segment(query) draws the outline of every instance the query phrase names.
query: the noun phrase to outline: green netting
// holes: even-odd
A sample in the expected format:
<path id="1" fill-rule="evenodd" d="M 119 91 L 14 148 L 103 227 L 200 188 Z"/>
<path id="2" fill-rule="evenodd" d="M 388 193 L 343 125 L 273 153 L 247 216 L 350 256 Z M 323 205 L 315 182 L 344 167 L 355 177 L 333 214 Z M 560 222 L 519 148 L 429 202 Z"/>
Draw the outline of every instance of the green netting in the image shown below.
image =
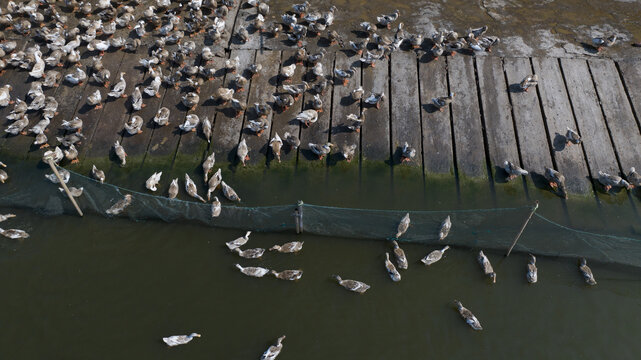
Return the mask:
<path id="1" fill-rule="evenodd" d="M 69 185 L 84 188 L 84 194 L 77 200 L 83 211 L 108 216 L 104 211 L 128 194 L 132 195 L 132 204 L 120 215 L 135 220 L 157 219 L 168 222 L 181 221 L 195 221 L 210 226 L 268 232 L 295 231 L 295 204 L 278 206 L 247 207 L 224 204 L 221 215 L 212 219 L 210 204 L 168 198 L 133 191 L 109 184 L 101 184 L 93 179 L 71 172 Z M 442 242 L 452 245 L 490 249 L 507 249 L 530 212 L 532 207 L 441 211 L 410 211 L 411 223 L 410 229 L 398 240 L 430 244 L 438 243 L 437 235 L 440 224 L 447 215 L 451 216 L 453 226 L 449 236 Z M 532 219 L 514 250 L 543 255 L 574 257 L 583 257 L 604 262 L 641 266 L 641 239 L 599 234 L 577 230 L 562 225 L 537 213 Z M 395 235 L 397 224 L 406 211 L 341 208 L 304 204 L 303 209 L 304 233 L 351 238 L 390 239 Z M 19 182 L 9 182 L 0 187 L 0 207 L 27 207 L 47 215 L 74 214 L 75 210 L 65 195 L 58 191 L 57 186 L 39 176 L 29 176 Z"/>

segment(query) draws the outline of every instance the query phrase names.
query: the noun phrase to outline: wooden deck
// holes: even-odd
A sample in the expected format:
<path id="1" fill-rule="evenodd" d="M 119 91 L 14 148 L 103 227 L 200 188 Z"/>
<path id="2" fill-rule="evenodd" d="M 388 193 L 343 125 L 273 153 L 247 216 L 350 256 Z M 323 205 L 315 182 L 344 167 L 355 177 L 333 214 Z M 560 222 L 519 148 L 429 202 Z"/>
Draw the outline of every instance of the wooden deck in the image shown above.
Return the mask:
<path id="1" fill-rule="evenodd" d="M 416 181 L 427 183 L 433 175 L 488 181 L 494 186 L 506 182 L 501 163 L 509 160 L 531 171 L 532 177 L 518 179 L 542 188 L 540 178 L 546 166 L 554 168 L 566 175 L 569 193 L 584 195 L 602 191 L 595 181 L 599 170 L 625 175 L 633 165 L 641 169 L 641 135 L 639 117 L 641 110 L 641 60 L 526 58 L 475 57 L 463 54 L 434 61 L 413 51 L 399 51 L 372 67 L 362 67 L 355 53 L 331 46 L 322 62 L 327 77 L 332 78 L 334 69 L 355 67 L 357 73 L 346 86 L 339 84 L 330 85 L 322 95 L 324 106 L 318 122 L 307 128 L 293 120 L 298 112 L 310 108 L 313 92 L 307 92 L 287 111 L 274 111 L 266 120 L 270 128 L 259 137 L 244 129 L 249 121 L 256 118 L 253 103 L 273 103 L 272 96 L 283 89 L 278 74 L 281 68 L 293 62 L 295 51 L 281 40 L 253 33 L 251 42 L 240 44 L 230 35 L 233 26 L 249 26 L 253 16 L 248 9 L 233 9 L 229 15 L 227 36 L 217 51 L 222 56 L 213 62 L 215 69 L 222 69 L 225 59 L 238 57 L 240 75 L 251 63 L 262 63 L 264 73 L 252 79 L 236 98 L 247 103 L 247 110 L 236 116 L 230 108 L 208 98 L 220 86 L 232 86 L 235 75 L 219 70 L 216 78 L 202 86 L 199 105 L 193 112 L 179 103 L 185 89 L 161 88 L 160 97 L 144 98 L 146 107 L 135 113 L 145 120 L 142 135 L 123 135 L 123 125 L 133 115 L 128 98 L 106 101 L 102 110 L 90 110 L 85 103 L 87 97 L 99 87 L 90 80 L 81 86 L 61 85 L 45 92 L 60 101 L 59 113 L 50 124 L 50 144 L 55 146 L 60 124 L 77 116 L 84 121 L 85 140 L 80 147 L 80 165 L 69 165 L 73 169 L 86 170 L 94 162 L 112 173 L 172 168 L 178 166 L 196 169 L 208 154 L 215 153 L 217 165 L 233 172 L 242 169 L 235 156 L 238 141 L 245 140 L 250 148 L 249 168 L 329 168 L 339 165 L 358 169 L 372 163 L 385 164 L 395 173 L 405 168 L 420 170 Z M 136 53 L 108 52 L 103 59 L 115 83 L 120 72 L 126 72 L 127 95 L 137 86 L 146 87 L 152 79 L 138 66 L 138 58 L 148 50 L 144 45 Z M 0 137 L 0 155 L 36 160 L 43 151 L 30 146 L 33 136 L 4 136 Z M 320 161 L 309 150 L 308 143 L 324 143 L 329 140 L 340 147 L 357 144 L 354 161 L 347 165 L 337 154 Z M 277 132 L 282 138 L 286 131 L 301 138 L 300 149 L 283 149 L 281 163 L 276 162 L 269 148 L 269 141 Z M 182 133 L 178 128 L 190 112 L 211 120 L 213 131 L 210 144 L 198 128 L 198 132 Z M 13 96 L 25 98 L 31 82 L 26 71 L 8 70 L 0 79 L 2 83 L 13 84 Z M 366 92 L 384 92 L 386 97 L 379 110 L 350 99 L 350 91 L 362 85 Z M 367 108 L 365 123 L 360 133 L 346 131 L 344 126 L 348 113 L 358 114 Z M 540 74 L 539 87 L 528 92 L 519 92 L 517 82 L 530 73 Z M 121 141 L 129 156 L 125 169 L 118 167 L 111 149 L 116 140 Z M 155 127 L 151 120 L 161 106 L 171 109 L 170 127 Z M 442 96 L 455 92 L 455 102 L 442 112 L 430 105 L 432 97 Z M 583 145 L 566 146 L 563 137 L 567 127 L 577 129 L 584 137 Z M 417 155 L 411 163 L 400 163 L 400 149 L 405 141 L 417 149 Z M 299 65 L 291 83 L 296 84 L 311 78 L 311 69 Z M 308 44 L 309 53 L 318 52 L 320 41 Z M 10 106 L 0 110 L 2 119 L 11 110 Z M 176 70 L 164 65 L 163 74 Z M 84 66 L 92 60 L 88 55 L 83 60 Z M 70 66 L 61 70 L 63 74 L 73 70 Z M 206 41 L 201 37 L 194 37 L 196 43 Z M 190 61 L 198 63 L 200 59 L 197 54 Z"/>

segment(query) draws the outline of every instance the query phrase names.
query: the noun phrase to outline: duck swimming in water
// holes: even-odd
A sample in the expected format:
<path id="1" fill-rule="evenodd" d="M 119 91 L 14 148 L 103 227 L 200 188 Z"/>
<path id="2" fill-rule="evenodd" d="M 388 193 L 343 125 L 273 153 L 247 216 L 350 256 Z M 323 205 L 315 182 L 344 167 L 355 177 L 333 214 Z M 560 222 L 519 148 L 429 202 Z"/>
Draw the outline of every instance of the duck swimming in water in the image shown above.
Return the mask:
<path id="1" fill-rule="evenodd" d="M 592 286 L 597 284 L 597 283 L 591 270 L 588 266 L 585 258 L 581 258 L 579 262 L 579 269 L 583 276 L 587 284 Z"/>
<path id="2" fill-rule="evenodd" d="M 408 269 L 408 262 L 405 254 L 403 250 L 398 244 L 396 240 L 393 240 L 392 243 L 394 247 L 393 250 L 394 253 L 396 258 L 397 266 L 400 269 L 404 269 L 404 270 Z"/>
<path id="3" fill-rule="evenodd" d="M 395 237 L 397 239 L 405 233 L 408 229 L 410 225 L 410 218 L 409 213 L 406 213 L 403 217 L 399 223 L 397 227 L 397 231 Z"/>
<path id="4" fill-rule="evenodd" d="M 231 250 L 236 253 L 240 256 L 244 258 L 253 259 L 261 258 L 265 251 L 265 249 L 261 248 L 257 248 L 242 250 L 238 247 Z"/>
<path id="5" fill-rule="evenodd" d="M 113 205 L 113 206 L 106 210 L 106 213 L 110 215 L 118 215 L 122 213 L 131 203 L 132 202 L 132 198 L 131 194 L 126 194 L 123 199 L 120 200 Z"/>
<path id="6" fill-rule="evenodd" d="M 13 239 L 24 239 L 29 237 L 29 234 L 23 230 L 17 229 L 4 229 L 0 228 L 0 235 L 2 235 L 8 238 Z"/>
<path id="7" fill-rule="evenodd" d="M 477 330 L 481 330 L 483 329 L 479 321 L 471 311 L 464 307 L 460 301 L 456 300 L 454 300 L 454 301 L 461 316 L 472 329 Z"/>
<path id="8" fill-rule="evenodd" d="M 390 260 L 388 251 L 387 253 L 386 251 L 386 256 L 384 264 L 389 276 L 393 280 L 391 281 L 397 282 L 401 280 L 401 276 L 400 274 L 394 265 Z"/>
<path id="9" fill-rule="evenodd" d="M 300 270 L 284 270 L 280 272 L 276 272 L 275 270 L 271 270 L 270 273 L 275 277 L 282 280 L 294 281 L 299 280 L 302 276 L 304 271 Z"/>
<path id="10" fill-rule="evenodd" d="M 268 273 L 270 272 L 270 270 L 265 268 L 259 267 L 243 267 L 239 264 L 235 264 L 235 267 L 239 269 L 240 272 L 248 276 L 254 277 L 258 277 L 258 278 L 262 277 Z"/>
<path id="11" fill-rule="evenodd" d="M 273 246 L 268 250 L 273 251 L 277 251 L 281 253 L 296 253 L 302 250 L 304 242 L 295 241 L 293 242 L 289 242 L 282 245 L 275 245 Z"/>
<path id="12" fill-rule="evenodd" d="M 538 280 L 538 271 L 536 265 L 536 258 L 533 254 L 529 254 L 529 258 L 527 266 L 527 272 L 526 277 L 528 282 L 531 283 L 536 283 Z"/>
<path id="13" fill-rule="evenodd" d="M 440 250 L 435 250 L 431 252 L 422 259 L 421 262 L 428 266 L 433 264 L 441 259 L 445 251 L 449 249 L 449 246 L 445 246 Z"/>
<path id="14" fill-rule="evenodd" d="M 277 339 L 277 343 L 275 345 L 271 345 L 261 356 L 261 360 L 275 360 L 282 350 L 283 347 L 282 342 L 286 337 L 285 334 Z"/>
<path id="15" fill-rule="evenodd" d="M 439 232 L 439 241 L 443 240 L 447 237 L 452 226 L 451 220 L 449 214 L 444 221 L 441 224 Z"/>
<path id="16" fill-rule="evenodd" d="M 493 283 L 496 283 L 496 273 L 495 273 L 491 264 L 489 260 L 483 252 L 484 251 L 480 250 L 477 259 L 481 267 L 485 274 L 486 275 L 487 275 L 491 278 Z"/>
<path id="17" fill-rule="evenodd" d="M 168 346 L 172 347 L 186 344 L 193 340 L 193 338 L 197 337 L 201 337 L 201 335 L 197 333 L 192 333 L 189 335 L 176 335 L 167 337 L 163 337 L 163 342 L 165 342 Z"/>
<path id="18" fill-rule="evenodd" d="M 370 287 L 370 286 L 362 282 L 355 280 L 343 279 L 338 275 L 333 275 L 334 279 L 336 279 L 339 285 L 350 291 L 362 294 L 366 292 Z"/>
<path id="19" fill-rule="evenodd" d="M 247 231 L 245 235 L 234 240 L 226 243 L 226 246 L 230 249 L 228 250 L 233 250 L 244 245 L 248 242 L 251 231 Z"/>

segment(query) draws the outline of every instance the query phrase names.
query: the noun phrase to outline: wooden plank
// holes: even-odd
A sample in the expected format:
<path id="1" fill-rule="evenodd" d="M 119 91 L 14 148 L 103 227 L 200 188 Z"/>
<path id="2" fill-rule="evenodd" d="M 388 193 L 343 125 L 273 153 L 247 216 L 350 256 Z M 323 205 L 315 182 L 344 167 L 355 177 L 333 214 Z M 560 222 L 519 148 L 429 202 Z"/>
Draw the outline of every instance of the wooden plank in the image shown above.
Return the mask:
<path id="1" fill-rule="evenodd" d="M 209 149 L 209 144 L 202 133 L 202 128 L 200 125 L 196 134 L 182 134 L 176 156 L 175 162 L 187 168 L 192 168 L 199 167 L 202 161 L 204 153 Z M 214 106 L 214 101 L 207 98 L 224 83 L 225 74 L 224 63 L 226 59 L 217 57 L 213 60 L 212 66 L 217 70 L 215 79 L 206 81 L 201 88 L 201 95 L 200 104 L 193 113 L 197 115 L 202 122 L 207 116 L 212 124 L 214 126 L 217 115 L 216 109 Z M 212 138 L 211 141 L 216 141 Z"/>
<path id="2" fill-rule="evenodd" d="M 564 136 L 568 127 L 573 129 L 577 128 L 559 64 L 557 58 L 533 58 L 532 61 L 535 73 L 539 75 L 539 82 L 538 89 L 543 107 L 544 116 L 548 129 L 548 135 L 552 142 L 553 154 L 558 169 L 566 178 L 568 192 L 578 194 L 587 194 L 592 192 L 592 188 L 589 174 L 582 147 L 572 145 L 566 146 L 566 140 Z"/>
<path id="3" fill-rule="evenodd" d="M 416 157 L 405 165 L 422 167 L 422 146 L 421 129 L 420 108 L 418 87 L 417 62 L 416 56 L 414 52 L 397 52 L 391 55 L 391 90 L 389 96 L 385 101 L 391 101 L 391 112 L 392 130 L 391 135 L 393 162 L 396 166 L 401 160 L 401 148 L 405 142 L 416 149 Z"/>
<path id="4" fill-rule="evenodd" d="M 270 134 L 270 139 L 276 132 L 283 138 L 285 132 L 298 136 L 300 135 L 300 123 L 295 120 L 296 115 L 303 109 L 303 100 L 302 97 L 286 111 L 275 110 L 272 119 L 272 128 Z M 272 167 L 276 167 L 280 166 L 285 167 L 291 166 L 296 163 L 297 155 L 297 150 L 291 150 L 288 146 L 284 146 L 281 152 L 281 164 L 275 161 L 272 153 L 268 151 L 267 160 L 268 166 Z M 295 62 L 294 54 L 296 50 L 286 50 L 282 52 L 281 66 L 287 66 Z M 303 81 L 303 77 L 306 71 L 304 66 L 298 65 L 290 83 L 293 84 L 299 84 Z M 308 145 L 301 143 L 302 155 L 307 154 Z M 284 93 L 282 78 L 279 81 L 278 93 Z"/>
<path id="5" fill-rule="evenodd" d="M 333 85 L 328 84 L 324 94 L 320 96 L 323 103 L 323 107 L 324 111 L 319 114 L 317 122 L 307 129 L 302 126 L 300 136 L 301 144 L 305 144 L 302 148 L 306 149 L 306 144 L 312 143 L 325 143 L 329 141 L 332 109 L 332 98 L 334 90 Z M 298 168 L 311 166 L 314 167 L 326 167 L 326 162 L 317 161 L 317 157 L 304 150 L 303 156 L 299 156 Z M 332 78 L 333 68 L 334 70 L 335 53 L 329 51 L 321 62 L 328 78 Z M 303 101 L 305 104 L 306 108 L 310 108 L 310 102 L 313 98 L 313 93 L 306 93 Z"/>
<path id="6" fill-rule="evenodd" d="M 512 116 L 512 111 L 508 95 L 505 89 L 505 78 L 501 59 L 496 57 L 480 57 L 476 59 L 479 85 L 482 101 L 488 147 L 490 167 L 495 182 L 504 183 L 507 175 L 503 169 L 503 163 L 507 160 L 521 166 Z"/>
<path id="7" fill-rule="evenodd" d="M 132 115 L 132 111 L 129 102 L 128 98 L 120 98 L 116 99 L 110 98 L 104 105 L 103 117 L 96 129 L 90 142 L 83 149 L 81 153 L 82 162 L 89 158 L 93 162 L 103 159 L 108 160 L 111 149 L 116 140 L 122 139 L 124 125 Z M 127 83 L 125 94 L 130 95 L 136 86 L 140 85 L 144 80 L 146 73 L 140 70 L 139 65 L 140 54 L 146 54 L 147 48 L 140 48 L 135 54 L 131 53 L 126 53 L 118 71 L 111 73 L 111 84 L 109 90 L 119 81 L 120 72 L 124 72 Z M 128 154 L 133 154 L 132 150 L 128 149 Z"/>
<path id="8" fill-rule="evenodd" d="M 269 125 L 269 129 L 260 136 L 245 128 L 250 120 L 258 120 L 256 113 L 252 107 L 256 103 L 271 105 L 273 104 L 273 95 L 278 84 L 278 75 L 281 55 L 280 51 L 257 51 L 256 58 L 256 63 L 261 64 L 263 68 L 261 75 L 252 80 L 251 89 L 247 103 L 249 110 L 245 114 L 245 119 L 241 133 L 241 138 L 245 140 L 248 146 L 250 159 L 247 164 L 256 165 L 265 165 L 267 152 L 270 151 L 268 146 L 270 140 L 269 136 L 272 120 L 273 112 L 262 120 Z"/>
<path id="9" fill-rule="evenodd" d="M 360 60 L 353 58 L 348 58 L 344 52 L 337 52 L 335 62 L 334 69 L 341 69 L 345 70 L 354 67 L 356 73 L 346 86 L 337 83 L 333 88 L 332 118 L 332 127 L 330 137 L 330 141 L 337 146 L 334 152 L 330 157 L 329 164 L 334 164 L 345 159 L 339 151 L 345 147 L 353 145 L 357 145 L 352 163 L 357 165 L 359 161 L 360 145 L 360 133 L 348 130 L 345 126 L 348 114 L 354 114 L 360 117 L 361 107 L 361 101 L 354 101 L 351 95 L 352 91 L 358 88 L 361 84 L 361 69 Z M 333 73 L 333 69 L 325 69 L 326 73 Z M 303 127 L 303 131 L 307 131 Z"/>
<path id="10" fill-rule="evenodd" d="M 434 61 L 429 63 L 423 62 L 419 62 L 421 107 L 423 134 L 423 155 L 425 170 L 426 174 L 454 174 L 452 139 L 451 131 L 450 112 L 449 108 L 439 111 L 431 104 L 434 97 L 446 96 L 448 93 L 446 61 Z"/>
<path id="11" fill-rule="evenodd" d="M 34 139 L 34 135 L 20 135 L 14 136 L 9 134 L 4 131 L 13 121 L 6 120 L 6 116 L 13 110 L 15 104 L 10 104 L 0 110 L 0 121 L 3 125 L 1 130 L 0 139 L 0 151 L 17 156 L 24 155 L 25 149 L 29 148 Z M 26 95 L 30 88 L 32 80 L 29 75 L 29 71 L 23 71 L 18 68 L 5 70 L 7 71 L 0 79 L 2 86 L 9 83 L 12 87 L 10 94 L 12 100 L 18 99 L 26 101 Z M 24 130 L 26 131 L 38 122 L 42 118 L 41 111 L 36 113 L 29 111 L 27 115 L 29 119 L 29 126 Z"/>
<path id="12" fill-rule="evenodd" d="M 577 122 L 579 133 L 583 134 L 583 144 L 592 178 L 597 180 L 599 171 L 604 171 L 610 173 L 619 173 L 619 168 L 616 159 L 615 153 L 609 138 L 608 133 L 595 90 L 586 61 L 579 59 L 561 59 L 561 66 L 566 82 L 568 91 Z"/>
<path id="13" fill-rule="evenodd" d="M 79 153 L 78 160 L 84 159 L 88 149 L 93 143 L 96 130 L 101 122 L 103 114 L 110 118 L 113 114 L 122 112 L 124 109 L 120 108 L 113 110 L 110 103 L 104 103 L 108 98 L 107 93 L 111 90 L 97 84 L 90 78 L 89 83 L 85 88 L 84 93 L 74 115 L 83 121 L 83 134 L 86 136 L 83 142 L 83 146 L 78 149 Z M 116 52 L 109 52 L 104 55 L 103 60 L 103 64 L 110 73 L 110 81 L 118 78 L 119 71 L 124 54 L 121 50 Z M 87 104 L 87 97 L 93 94 L 97 90 L 101 92 L 103 109 L 95 109 Z M 83 166 L 83 164 L 78 164 L 72 168 L 76 171 L 79 166 Z M 102 154 L 107 157 L 110 152 L 107 151 Z M 104 113 L 107 109 L 111 112 Z"/>
<path id="14" fill-rule="evenodd" d="M 231 44 L 232 37 L 234 32 L 234 27 L 237 17 L 240 8 L 245 1 L 238 0 L 234 2 L 234 6 L 229 9 L 228 15 L 224 18 L 225 22 L 225 30 L 221 37 L 219 42 L 220 46 L 224 46 L 227 50 Z"/>
<path id="15" fill-rule="evenodd" d="M 23 150 L 33 141 L 34 137 L 20 135 L 14 136 L 9 134 L 4 131 L 13 121 L 6 120 L 6 116 L 13 110 L 15 104 L 10 104 L 0 110 L 0 123 L 3 124 L 0 135 L 0 151 L 16 156 L 20 156 L 24 154 Z M 12 86 L 10 94 L 12 100 L 19 99 L 26 101 L 26 95 L 29 90 L 34 79 L 29 76 L 29 70 L 24 70 L 17 67 L 13 68 L 8 64 L 5 72 L 0 79 L 1 86 L 8 84 Z M 27 115 L 29 119 L 29 126 L 24 130 L 27 131 L 41 119 L 40 112 L 36 113 L 29 111 Z M 33 40 L 25 41 L 16 38 L 17 44 L 15 51 L 23 50 L 34 45 Z"/>
<path id="16" fill-rule="evenodd" d="M 117 159 L 113 156 L 113 152 L 110 150 L 111 165 L 106 176 L 110 178 L 115 177 L 128 176 L 131 170 L 140 168 L 144 161 L 149 144 L 156 126 L 153 119 L 157 112 L 161 108 L 167 89 L 164 83 L 159 90 L 160 97 L 144 97 L 143 101 L 146 106 L 139 111 L 132 112 L 131 116 L 136 115 L 141 116 L 144 122 L 141 134 L 129 135 L 124 132 L 120 129 L 122 135 L 121 142 L 128 155 L 127 160 L 127 166 L 123 168 L 119 166 Z M 140 74 L 134 72 L 126 74 L 127 90 L 128 97 L 125 103 L 128 110 L 131 111 L 131 96 L 136 86 L 140 86 L 141 92 L 153 79 L 146 73 L 142 82 L 135 81 L 140 78 Z M 165 76 L 176 69 L 172 67 L 166 67 L 161 69 Z"/>
<path id="17" fill-rule="evenodd" d="M 641 114 L 641 59 L 627 59 L 622 61 L 618 62 L 619 68 L 624 81 L 625 88 L 629 96 L 637 118 L 637 123 L 639 123 Z"/>
<path id="18" fill-rule="evenodd" d="M 456 94 L 451 106 L 457 165 L 459 176 L 486 178 L 486 163 L 483 137 L 474 71 L 471 57 L 454 56 L 448 59 L 448 74 L 450 86 L 450 91 Z"/>
<path id="19" fill-rule="evenodd" d="M 640 167 L 641 151 L 641 134 L 633 114 L 615 64 L 612 60 L 606 59 L 595 59 L 588 62 L 592 74 L 603 112 L 605 115 L 606 124 L 610 132 L 619 161 L 623 172 L 628 174 L 630 167 Z"/>
<path id="20" fill-rule="evenodd" d="M 523 167 L 529 171 L 533 181 L 536 186 L 544 187 L 545 182 L 543 176 L 545 167 L 552 167 L 553 165 L 537 93 L 534 89 L 528 92 L 523 92 L 517 87 L 524 77 L 532 73 L 531 65 L 528 58 L 509 58 L 504 60 L 504 66 L 507 78 L 510 85 L 509 92 L 512 103 L 522 163 Z"/>
<path id="21" fill-rule="evenodd" d="M 231 108 L 231 102 L 225 106 L 225 108 L 217 115 L 213 130 L 213 139 L 210 147 L 216 154 L 216 158 L 217 162 L 228 163 L 232 164 L 236 163 L 236 150 L 243 123 L 243 114 L 241 113 L 238 117 L 234 118 L 234 112 Z M 247 75 L 244 70 L 255 60 L 255 51 L 251 50 L 232 50 L 230 56 L 232 59 L 238 56 L 240 60 L 240 64 L 237 69 L 237 73 Z M 237 93 L 233 96 L 237 99 L 244 102 L 247 100 L 247 94 L 251 87 L 250 83 L 243 92 Z M 234 86 L 234 76 L 228 75 L 225 79 L 225 86 L 229 88 Z"/>
<path id="22" fill-rule="evenodd" d="M 229 47 L 232 49 L 243 49 L 247 50 L 252 49 L 256 50 L 261 48 L 261 42 L 262 44 L 265 38 L 261 39 L 261 34 L 253 25 L 255 19 L 257 15 L 257 7 L 248 7 L 242 6 L 238 11 L 236 22 Z M 242 28 L 246 28 L 250 36 L 248 41 L 244 43 L 241 41 L 237 35 L 238 30 Z"/>

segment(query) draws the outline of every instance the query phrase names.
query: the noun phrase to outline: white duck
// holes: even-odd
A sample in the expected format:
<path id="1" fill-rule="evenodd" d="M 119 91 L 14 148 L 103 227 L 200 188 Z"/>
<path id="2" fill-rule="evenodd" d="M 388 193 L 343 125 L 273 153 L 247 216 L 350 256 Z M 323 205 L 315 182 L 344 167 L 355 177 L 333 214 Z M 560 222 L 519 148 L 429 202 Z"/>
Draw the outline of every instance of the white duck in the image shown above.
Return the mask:
<path id="1" fill-rule="evenodd" d="M 160 180 L 162 175 L 162 171 L 160 172 L 156 172 L 154 173 L 147 179 L 145 184 L 147 189 L 148 189 L 154 192 L 157 190 L 157 186 Z"/>
<path id="2" fill-rule="evenodd" d="M 395 238 L 397 239 L 405 233 L 408 229 L 410 225 L 410 218 L 409 213 L 406 213 L 402 219 L 401 220 L 397 228 L 397 230 Z"/>
<path id="3" fill-rule="evenodd" d="M 355 280 L 343 279 L 338 275 L 334 275 L 333 277 L 337 280 L 338 284 L 342 286 L 346 289 L 353 292 L 361 293 L 361 294 L 366 292 L 370 287 L 370 286 L 362 282 Z"/>
<path id="4" fill-rule="evenodd" d="M 233 249 L 238 248 L 244 245 L 248 242 L 251 231 L 247 231 L 245 235 L 234 240 L 226 243 L 226 246 L 231 250 L 235 250 Z"/>
<path id="5" fill-rule="evenodd" d="M 449 214 L 444 221 L 441 224 L 439 232 L 439 241 L 441 241 L 445 239 L 448 235 L 452 225 L 451 220 Z"/>
<path id="6" fill-rule="evenodd" d="M 211 206 L 211 214 L 212 218 L 220 216 L 222 210 L 222 206 L 220 201 L 219 200 L 215 195 Z"/>
<path id="7" fill-rule="evenodd" d="M 234 190 L 233 188 L 232 188 L 223 181 L 221 181 L 221 183 L 223 194 L 228 200 L 240 202 L 242 200 L 241 199 Z"/>
<path id="8" fill-rule="evenodd" d="M 472 329 L 477 330 L 482 330 L 482 327 L 479 321 L 471 311 L 464 307 L 460 301 L 456 300 L 454 300 L 454 301 L 461 316 Z"/>
<path id="9" fill-rule="evenodd" d="M 186 344 L 193 340 L 193 338 L 197 337 L 201 337 L 201 335 L 197 333 L 192 333 L 189 335 L 176 335 L 167 337 L 163 337 L 163 341 L 169 346 L 172 347 Z"/>
<path id="10" fill-rule="evenodd" d="M 262 267 L 243 267 L 239 264 L 235 264 L 235 267 L 239 269 L 241 273 L 245 274 L 246 275 L 259 278 L 262 277 L 270 272 L 270 270 Z"/>
<path id="11" fill-rule="evenodd" d="M 401 276 L 400 274 L 394 265 L 390 260 L 388 251 L 387 253 L 386 251 L 385 267 L 392 281 L 397 282 L 401 280 Z"/>
<path id="12" fill-rule="evenodd" d="M 203 202 L 207 202 L 197 193 L 197 188 L 195 183 L 194 182 L 189 176 L 188 174 L 185 174 L 185 188 L 188 194 L 193 197 Z"/>
<path id="13" fill-rule="evenodd" d="M 449 249 L 449 246 L 446 246 L 440 250 L 435 250 L 431 252 L 427 255 L 421 260 L 424 264 L 428 266 L 433 264 L 441 259 L 445 251 Z"/>
<path id="14" fill-rule="evenodd" d="M 283 348 L 282 341 L 286 338 L 285 334 L 277 339 L 277 343 L 275 345 L 271 345 L 263 354 L 261 357 L 261 360 L 274 360 L 279 355 Z"/>

